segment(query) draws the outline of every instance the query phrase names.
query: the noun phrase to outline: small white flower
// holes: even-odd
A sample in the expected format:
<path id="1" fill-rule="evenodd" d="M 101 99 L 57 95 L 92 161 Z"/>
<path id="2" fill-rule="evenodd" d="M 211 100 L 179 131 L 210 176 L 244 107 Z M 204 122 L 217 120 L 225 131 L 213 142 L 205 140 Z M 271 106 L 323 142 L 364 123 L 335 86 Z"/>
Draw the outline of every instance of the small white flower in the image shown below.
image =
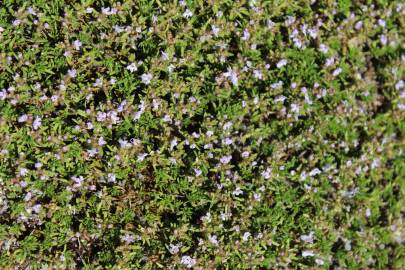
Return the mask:
<path id="1" fill-rule="evenodd" d="M 210 137 L 214 134 L 214 132 L 209 130 L 206 132 L 206 134 L 209 138 Z"/>
<path id="2" fill-rule="evenodd" d="M 147 85 L 150 84 L 151 81 L 153 77 L 153 75 L 149 73 L 145 73 L 141 75 L 142 82 Z"/>
<path id="3" fill-rule="evenodd" d="M 242 157 L 243 158 L 248 158 L 250 154 L 250 152 L 248 151 L 244 151 L 244 153 L 243 151 L 241 155 Z"/>
<path id="4" fill-rule="evenodd" d="M 247 240 L 248 242 L 249 237 L 250 239 L 251 233 L 249 232 L 245 232 L 242 237 L 242 240 L 246 242 Z"/>
<path id="5" fill-rule="evenodd" d="M 315 256 L 314 252 L 309 250 L 306 250 L 302 252 L 302 256 L 305 257 L 311 257 Z"/>
<path id="6" fill-rule="evenodd" d="M 276 63 L 277 68 L 281 68 L 285 66 L 286 64 L 287 66 L 288 61 L 285 59 L 280 60 L 277 64 Z"/>
<path id="7" fill-rule="evenodd" d="M 324 265 L 324 261 L 322 259 L 318 258 L 316 260 L 315 258 L 315 263 L 318 265 Z"/>
<path id="8" fill-rule="evenodd" d="M 172 150 L 176 145 L 177 147 L 178 142 L 177 144 L 177 138 L 175 138 L 171 141 L 170 146 L 170 150 Z"/>
<path id="9" fill-rule="evenodd" d="M 187 10 L 183 13 L 183 17 L 188 19 L 189 18 L 194 14 L 188 9 L 185 9 Z"/>
<path id="10" fill-rule="evenodd" d="M 93 8 L 89 7 L 86 8 L 86 13 L 91 13 L 95 10 Z"/>
<path id="11" fill-rule="evenodd" d="M 243 192 L 240 188 L 241 187 L 237 187 L 232 193 L 234 196 L 238 196 L 244 193 Z"/>
<path id="12" fill-rule="evenodd" d="M 257 201 L 260 201 L 261 199 L 261 194 L 257 193 L 252 194 L 254 195 L 254 199 Z"/>

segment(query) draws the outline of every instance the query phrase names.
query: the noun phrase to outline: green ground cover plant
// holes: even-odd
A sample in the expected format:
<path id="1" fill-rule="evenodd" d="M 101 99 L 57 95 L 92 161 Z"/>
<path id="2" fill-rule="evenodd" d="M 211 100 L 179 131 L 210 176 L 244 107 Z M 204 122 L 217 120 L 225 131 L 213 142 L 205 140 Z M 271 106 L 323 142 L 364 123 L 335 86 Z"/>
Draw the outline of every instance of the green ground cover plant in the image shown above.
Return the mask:
<path id="1" fill-rule="evenodd" d="M 404 269 L 405 261 L 405 139 L 405 24 L 405 3 L 393 0 L 298 0 L 196 0 L 192 1 L 136 0 L 121 1 L 99 0 L 2 0 L 0 4 L 0 269 L 374 269 Z"/>

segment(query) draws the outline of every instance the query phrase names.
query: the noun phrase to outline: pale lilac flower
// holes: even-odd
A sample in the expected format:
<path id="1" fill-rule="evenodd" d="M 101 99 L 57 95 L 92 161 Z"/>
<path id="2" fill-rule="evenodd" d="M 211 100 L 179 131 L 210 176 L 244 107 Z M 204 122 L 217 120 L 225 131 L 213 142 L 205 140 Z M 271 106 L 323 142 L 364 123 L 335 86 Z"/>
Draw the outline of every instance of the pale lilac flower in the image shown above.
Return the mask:
<path id="1" fill-rule="evenodd" d="M 280 60 L 277 64 L 276 63 L 277 68 L 281 68 L 285 66 L 286 64 L 287 66 L 288 61 L 285 59 Z"/>
<path id="2" fill-rule="evenodd" d="M 161 56 L 162 60 L 166 61 L 169 60 L 168 54 L 166 52 L 162 51 L 161 54 Z"/>
<path id="3" fill-rule="evenodd" d="M 96 116 L 97 120 L 97 121 L 102 122 L 104 122 L 106 120 L 107 114 L 104 112 L 99 111 Z"/>
<path id="4" fill-rule="evenodd" d="M 94 157 L 98 152 L 98 149 L 94 148 L 87 150 L 87 154 L 88 153 L 90 157 Z"/>
<path id="5" fill-rule="evenodd" d="M 142 153 L 137 156 L 137 160 L 138 162 L 142 162 L 145 158 L 145 157 L 149 155 L 146 153 Z"/>
<path id="6" fill-rule="evenodd" d="M 21 123 L 26 122 L 28 120 L 28 116 L 25 114 L 23 115 L 22 115 L 18 118 L 18 122 Z"/>
<path id="7" fill-rule="evenodd" d="M 208 130 L 206 133 L 207 136 L 210 137 L 214 134 L 213 131 Z"/>
<path id="8" fill-rule="evenodd" d="M 73 46 L 74 46 L 76 50 L 80 50 L 81 46 L 82 48 L 82 42 L 80 40 L 76 40 L 73 42 Z"/>
<path id="9" fill-rule="evenodd" d="M 208 239 L 213 245 L 218 246 L 219 242 L 218 243 L 217 236 L 215 235 L 208 235 Z"/>
<path id="10" fill-rule="evenodd" d="M 121 148 L 130 148 L 131 146 L 131 145 L 127 140 L 119 139 L 118 141 L 120 145 Z"/>
<path id="11" fill-rule="evenodd" d="M 107 181 L 111 183 L 115 183 L 116 181 L 116 175 L 112 173 L 108 173 L 107 177 Z"/>
<path id="12" fill-rule="evenodd" d="M 399 90 L 404 87 L 405 84 L 403 80 L 398 81 L 395 85 L 395 89 L 398 90 Z"/>
<path id="13" fill-rule="evenodd" d="M 261 80 L 263 79 L 263 76 L 261 71 L 259 70 L 254 70 L 253 73 L 255 78 Z"/>
<path id="14" fill-rule="evenodd" d="M 37 204 L 33 206 L 32 209 L 36 214 L 39 214 L 41 208 L 41 204 Z"/>
<path id="15" fill-rule="evenodd" d="M 335 61 L 335 59 L 332 55 L 332 57 L 326 59 L 325 66 L 327 67 L 333 65 Z"/>
<path id="16" fill-rule="evenodd" d="M 76 73 L 77 73 L 76 69 L 69 69 L 68 72 L 69 77 L 74 78 L 76 77 Z"/>
<path id="17" fill-rule="evenodd" d="M 44 165 L 40 162 L 36 162 L 35 165 L 34 165 L 36 169 L 38 169 L 42 167 Z"/>
<path id="18" fill-rule="evenodd" d="M 93 82 L 93 86 L 96 87 L 101 87 L 103 85 L 103 81 L 101 79 L 97 78 L 95 82 L 94 84 Z"/>
<path id="19" fill-rule="evenodd" d="M 202 173 L 203 172 L 199 169 L 195 168 L 193 169 L 195 173 L 195 175 L 196 177 L 200 176 Z"/>
<path id="20" fill-rule="evenodd" d="M 210 149 L 214 146 L 211 144 L 206 144 L 202 147 L 205 149 Z"/>
<path id="21" fill-rule="evenodd" d="M 355 28 L 356 30 L 360 30 L 362 28 L 363 24 L 363 22 L 362 21 L 358 21 L 357 23 L 356 21 Z"/>
<path id="22" fill-rule="evenodd" d="M 36 130 L 42 125 L 42 124 L 41 120 L 42 121 L 40 117 L 36 117 L 33 123 L 33 129 Z"/>
<path id="23" fill-rule="evenodd" d="M 270 179 L 272 175 L 272 170 L 271 168 L 267 168 L 266 170 L 261 173 L 262 174 L 260 175 L 266 179 Z"/>
<path id="24" fill-rule="evenodd" d="M 222 140 L 222 143 L 226 145 L 229 145 L 233 143 L 233 140 L 230 138 L 224 138 L 226 139 Z"/>
<path id="25" fill-rule="evenodd" d="M 212 32 L 215 37 L 218 37 L 218 35 L 220 28 L 215 26 L 216 25 L 212 25 L 211 28 L 212 28 Z"/>
<path id="26" fill-rule="evenodd" d="M 254 193 L 253 195 L 255 200 L 258 201 L 262 200 L 261 199 L 261 194 L 257 193 Z"/>
<path id="27" fill-rule="evenodd" d="M 192 257 L 185 255 L 187 256 L 182 256 L 181 261 L 181 263 L 187 267 L 187 268 L 191 268 L 196 265 L 196 260 L 194 258 L 190 258 Z"/>
<path id="28" fill-rule="evenodd" d="M 5 100 L 7 96 L 7 93 L 5 89 L 2 89 L 0 92 L 0 98 L 1 100 Z"/>
<path id="29" fill-rule="evenodd" d="M 175 244 L 177 245 L 170 244 L 169 247 L 169 252 L 173 254 L 177 254 L 180 250 L 180 247 L 183 245 L 179 244 Z"/>
<path id="30" fill-rule="evenodd" d="M 21 176 L 26 176 L 28 174 L 29 170 L 25 168 L 21 168 L 19 174 Z"/>
<path id="31" fill-rule="evenodd" d="M 129 64 L 126 68 L 128 70 L 132 73 L 136 71 L 137 71 L 137 67 L 135 63 L 133 63 Z"/>
<path id="32" fill-rule="evenodd" d="M 295 113 L 299 113 L 300 107 L 298 104 L 293 103 L 292 105 L 291 103 L 291 111 Z"/>
<path id="33" fill-rule="evenodd" d="M 310 243 L 312 244 L 314 240 L 314 236 L 313 238 L 314 232 L 311 231 L 308 235 L 302 235 L 301 234 L 300 239 L 305 242 Z"/>
<path id="34" fill-rule="evenodd" d="M 275 102 L 279 102 L 283 103 L 287 98 L 285 96 L 281 95 L 279 97 L 278 95 L 275 99 Z"/>
<path id="35" fill-rule="evenodd" d="M 334 76 L 338 76 L 342 71 L 342 69 L 340 68 L 338 68 L 334 70 L 332 74 Z"/>
<path id="36" fill-rule="evenodd" d="M 187 10 L 183 13 L 183 17 L 188 19 L 189 18 L 194 14 L 188 9 L 185 9 Z"/>
<path id="37" fill-rule="evenodd" d="M 319 49 L 322 53 L 327 53 L 329 50 L 329 48 L 324 44 L 320 44 Z"/>
<path id="38" fill-rule="evenodd" d="M 237 86 L 238 82 L 238 76 L 236 72 L 232 69 L 229 67 L 228 66 L 227 72 L 223 74 L 223 75 L 229 79 L 230 79 L 230 80 L 234 86 Z"/>
<path id="39" fill-rule="evenodd" d="M 380 37 L 380 41 L 383 46 L 385 46 L 387 44 L 388 40 L 386 35 L 381 35 Z"/>
<path id="40" fill-rule="evenodd" d="M 245 152 L 242 152 L 241 156 L 243 157 L 241 158 L 245 158 L 249 157 L 250 154 L 249 151 L 244 151 Z"/>
<path id="41" fill-rule="evenodd" d="M 75 183 L 73 186 L 74 188 L 78 188 L 78 187 L 82 186 L 84 180 L 83 176 L 78 176 L 80 177 L 72 177 L 72 178 Z"/>
<path id="42" fill-rule="evenodd" d="M 93 8 L 89 7 L 86 8 L 86 13 L 88 13 L 88 14 L 93 12 L 95 10 Z"/>
<path id="43" fill-rule="evenodd" d="M 227 164 L 231 161 L 232 157 L 231 155 L 225 155 L 227 156 L 223 156 L 220 158 L 220 162 L 223 164 Z"/>
<path id="44" fill-rule="evenodd" d="M 121 240 L 124 241 L 128 244 L 135 242 L 133 241 L 135 240 L 133 235 L 131 234 L 126 233 L 124 236 L 121 236 Z"/>
<path id="45" fill-rule="evenodd" d="M 243 33 L 243 35 L 242 40 L 246 41 L 250 38 L 250 34 L 248 30 L 246 28 Z"/>
<path id="46" fill-rule="evenodd" d="M 141 75 L 142 82 L 147 85 L 150 84 L 151 81 L 153 77 L 153 75 L 149 73 L 145 73 Z"/>

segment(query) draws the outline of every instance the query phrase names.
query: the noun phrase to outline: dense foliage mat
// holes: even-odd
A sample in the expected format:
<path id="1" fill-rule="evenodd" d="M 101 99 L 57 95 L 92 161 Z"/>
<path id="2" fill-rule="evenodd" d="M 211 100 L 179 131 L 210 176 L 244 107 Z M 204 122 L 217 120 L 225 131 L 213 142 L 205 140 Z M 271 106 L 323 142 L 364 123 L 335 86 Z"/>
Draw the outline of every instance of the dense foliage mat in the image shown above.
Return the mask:
<path id="1" fill-rule="evenodd" d="M 201 0 L 189 1 L 135 0 L 118 2 L 106 0 L 2 0 L 0 4 L 0 269 L 384 269 L 401 269 L 405 264 L 404 188 L 405 182 L 405 60 L 404 40 L 405 4 L 394 0 L 310 0 L 234 0 Z"/>

